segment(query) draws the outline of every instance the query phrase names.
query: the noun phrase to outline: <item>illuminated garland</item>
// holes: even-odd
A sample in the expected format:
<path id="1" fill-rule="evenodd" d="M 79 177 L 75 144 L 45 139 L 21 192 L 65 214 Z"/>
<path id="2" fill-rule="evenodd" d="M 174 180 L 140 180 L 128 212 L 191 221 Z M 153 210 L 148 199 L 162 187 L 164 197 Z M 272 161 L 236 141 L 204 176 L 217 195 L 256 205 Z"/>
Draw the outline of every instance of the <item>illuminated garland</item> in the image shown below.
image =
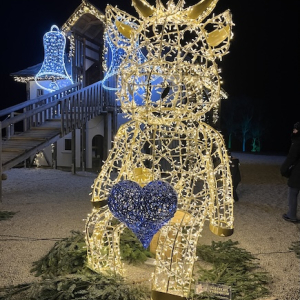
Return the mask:
<path id="1" fill-rule="evenodd" d="M 105 15 L 102 13 L 97 9 L 90 3 L 87 1 L 85 1 L 83 0 L 82 3 L 69 18 L 62 27 L 62 31 L 66 33 L 66 32 L 70 32 L 75 23 L 85 14 L 90 14 L 94 16 L 104 23 L 105 23 Z"/>
<path id="2" fill-rule="evenodd" d="M 104 23 L 105 23 L 105 17 L 103 13 L 102 13 L 97 9 L 90 3 L 88 1 L 82 0 L 81 4 L 69 18 L 62 27 L 62 31 L 66 34 L 66 33 L 70 33 L 72 32 L 72 28 L 81 17 L 85 14 L 91 14 Z M 75 52 L 75 39 L 73 35 L 74 34 L 69 34 L 68 37 L 70 41 L 70 46 L 69 57 L 73 57 Z"/>
<path id="3" fill-rule="evenodd" d="M 24 83 L 26 83 L 30 81 L 34 80 L 34 76 L 29 76 L 25 77 L 21 76 L 14 76 L 14 80 L 17 82 Z"/>
<path id="4" fill-rule="evenodd" d="M 135 181 L 142 187 L 154 180 L 164 180 L 174 188 L 178 196 L 178 208 L 174 218 L 161 228 L 154 238 L 150 246 L 156 253 L 156 265 L 152 283 L 153 297 L 158 298 L 165 293 L 187 297 L 191 291 L 193 266 L 196 259 L 196 246 L 205 221 L 209 219 L 211 232 L 221 236 L 227 236 L 233 234 L 233 201 L 231 176 L 229 168 L 229 160 L 223 139 L 220 133 L 202 121 L 206 112 L 217 108 L 221 95 L 221 81 L 216 60 L 227 54 L 232 35 L 231 30 L 232 23 L 229 11 L 208 19 L 218 0 L 203 0 L 191 7 L 183 9 L 184 1 L 179 0 L 176 6 L 171 0 L 166 7 L 158 0 L 155 8 L 143 0 L 133 0 L 133 4 L 140 17 L 135 26 L 131 26 L 133 18 L 124 19 L 125 13 L 109 5 L 106 10 L 107 27 L 109 28 L 111 43 L 124 49 L 120 68 L 117 95 L 121 103 L 122 110 L 132 120 L 120 127 L 114 141 L 114 146 L 93 185 L 92 200 L 95 206 L 86 223 L 86 238 L 88 250 L 88 265 L 97 272 L 111 271 L 123 275 L 119 246 L 120 235 L 125 226 L 122 222 L 115 225 L 114 216 L 106 204 L 111 192 L 118 183 L 125 181 Z M 128 218 L 133 219 L 138 218 L 134 208 Z M 145 54 L 146 60 L 141 61 L 140 53 Z M 126 43 L 121 42 L 127 37 Z"/>

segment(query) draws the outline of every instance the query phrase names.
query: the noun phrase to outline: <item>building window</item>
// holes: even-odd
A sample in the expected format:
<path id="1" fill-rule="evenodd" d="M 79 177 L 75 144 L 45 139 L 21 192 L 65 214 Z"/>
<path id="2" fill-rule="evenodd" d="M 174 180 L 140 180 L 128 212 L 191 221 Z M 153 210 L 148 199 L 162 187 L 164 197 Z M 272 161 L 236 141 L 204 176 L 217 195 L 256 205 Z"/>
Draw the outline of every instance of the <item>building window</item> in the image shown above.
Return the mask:
<path id="1" fill-rule="evenodd" d="M 72 150 L 71 143 L 71 139 L 65 139 L 65 150 L 70 150 L 68 151 Z"/>
<path id="2" fill-rule="evenodd" d="M 44 94 L 44 90 L 42 89 L 37 89 L 37 97 L 42 96 Z"/>

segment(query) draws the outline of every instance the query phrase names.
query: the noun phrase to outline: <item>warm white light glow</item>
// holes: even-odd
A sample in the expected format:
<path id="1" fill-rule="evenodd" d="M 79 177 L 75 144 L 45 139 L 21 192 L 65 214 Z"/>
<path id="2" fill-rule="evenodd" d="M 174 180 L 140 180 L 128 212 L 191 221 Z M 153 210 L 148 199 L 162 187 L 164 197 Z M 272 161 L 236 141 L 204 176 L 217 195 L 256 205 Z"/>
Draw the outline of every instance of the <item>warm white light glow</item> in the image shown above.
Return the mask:
<path id="1" fill-rule="evenodd" d="M 208 19 L 206 18 L 214 8 L 218 0 L 203 0 L 202 4 L 184 9 L 184 2 L 179 0 L 176 6 L 171 0 L 166 7 L 158 0 L 156 7 L 152 7 L 144 0 L 133 0 L 133 4 L 140 16 L 140 21 L 109 5 L 106 10 L 106 23 L 111 41 L 114 45 L 122 45 L 124 52 L 119 72 L 119 79 L 117 96 L 121 103 L 121 107 L 130 120 L 119 129 L 114 141 L 114 146 L 93 185 L 92 202 L 102 208 L 94 208 L 86 222 L 86 238 L 88 249 L 88 262 L 90 267 L 97 272 L 112 271 L 123 275 L 119 246 L 120 235 L 125 225 L 113 223 L 113 216 L 105 203 L 113 186 L 123 180 L 133 180 L 143 186 L 153 180 L 161 180 L 169 182 L 178 194 L 178 210 L 173 219 L 159 231 L 153 240 L 152 248 L 156 254 L 156 267 L 153 276 L 152 290 L 186 297 L 191 290 L 193 266 L 196 259 L 196 246 L 205 221 L 209 219 L 211 231 L 224 237 L 233 233 L 233 199 L 229 160 L 222 136 L 218 131 L 204 122 L 205 114 L 209 111 L 217 109 L 221 96 L 219 69 L 216 60 L 227 54 L 231 37 L 231 15 L 228 11 Z M 140 53 L 146 57 L 141 61 Z"/>

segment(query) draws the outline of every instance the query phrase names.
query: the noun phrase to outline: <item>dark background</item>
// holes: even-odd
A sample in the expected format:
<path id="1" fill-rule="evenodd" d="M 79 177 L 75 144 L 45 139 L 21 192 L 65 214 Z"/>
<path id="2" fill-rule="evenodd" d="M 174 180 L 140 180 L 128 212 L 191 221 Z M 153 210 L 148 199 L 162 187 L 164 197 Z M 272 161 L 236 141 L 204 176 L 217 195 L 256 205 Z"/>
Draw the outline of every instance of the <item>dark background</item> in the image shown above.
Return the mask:
<path id="1" fill-rule="evenodd" d="M 227 9 L 231 10 L 235 25 L 233 29 L 234 35 L 229 54 L 225 56 L 220 64 L 222 70 L 223 88 L 230 96 L 240 100 L 246 97 L 253 99 L 253 103 L 263 111 L 265 119 L 268 125 L 268 129 L 263 137 L 262 153 L 273 154 L 286 154 L 290 145 L 290 136 L 293 124 L 300 120 L 299 73 L 299 48 L 300 40 L 298 0 L 251 0 L 219 0 L 214 12 L 216 14 L 220 13 Z M 5 2 L 5 9 L 1 9 L 0 15 L 1 19 L 1 92 L 0 110 L 7 107 L 26 100 L 25 84 L 14 82 L 10 74 L 43 61 L 43 36 L 54 24 L 60 28 L 81 2 L 80 0 L 11 0 Z M 104 12 L 107 4 L 116 5 L 121 9 L 137 16 L 129 0 L 116 1 L 110 0 L 103 1 L 91 0 L 90 2 Z M 187 0 L 185 7 L 197 3 L 197 0 Z M 155 5 L 155 0 L 149 0 L 150 4 Z M 161 1 L 166 4 L 166 0 Z"/>

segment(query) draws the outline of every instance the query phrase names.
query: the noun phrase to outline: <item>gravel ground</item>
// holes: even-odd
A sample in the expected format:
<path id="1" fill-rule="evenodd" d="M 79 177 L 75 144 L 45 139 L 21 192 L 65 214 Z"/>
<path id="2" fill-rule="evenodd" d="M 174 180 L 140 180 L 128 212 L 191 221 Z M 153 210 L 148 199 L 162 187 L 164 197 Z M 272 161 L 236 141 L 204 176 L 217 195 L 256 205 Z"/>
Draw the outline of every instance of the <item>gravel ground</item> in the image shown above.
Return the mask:
<path id="1" fill-rule="evenodd" d="M 0 210 L 17 212 L 13 218 L 0 222 L 0 286 L 14 285 L 37 280 L 30 272 L 33 262 L 38 260 L 47 253 L 58 239 L 68 237 L 72 230 L 84 231 L 84 220 L 91 211 L 90 196 L 91 186 L 97 175 L 89 172 L 79 172 L 75 175 L 68 172 L 58 170 L 37 168 L 15 168 L 6 172 L 7 180 L 3 181 L 3 194 Z M 300 224 L 294 224 L 284 221 L 281 216 L 287 211 L 287 188 L 286 181 L 279 173 L 279 167 L 285 157 L 280 156 L 269 156 L 239 153 L 233 153 L 240 161 L 240 168 L 242 176 L 242 181 L 238 188 L 240 200 L 235 203 L 235 232 L 229 239 L 239 242 L 239 246 L 254 254 L 259 260 L 261 267 L 272 275 L 271 296 L 267 299 L 278 300 L 299 300 L 300 261 L 296 257 L 295 253 L 288 250 L 292 243 L 300 240 Z M 146 265 L 140 266 L 127 266 L 126 276 L 130 280 L 138 282 L 150 282 L 153 267 Z M 228 238 L 215 237 L 206 227 L 198 243 L 209 244 L 213 241 L 224 241 Z"/>

